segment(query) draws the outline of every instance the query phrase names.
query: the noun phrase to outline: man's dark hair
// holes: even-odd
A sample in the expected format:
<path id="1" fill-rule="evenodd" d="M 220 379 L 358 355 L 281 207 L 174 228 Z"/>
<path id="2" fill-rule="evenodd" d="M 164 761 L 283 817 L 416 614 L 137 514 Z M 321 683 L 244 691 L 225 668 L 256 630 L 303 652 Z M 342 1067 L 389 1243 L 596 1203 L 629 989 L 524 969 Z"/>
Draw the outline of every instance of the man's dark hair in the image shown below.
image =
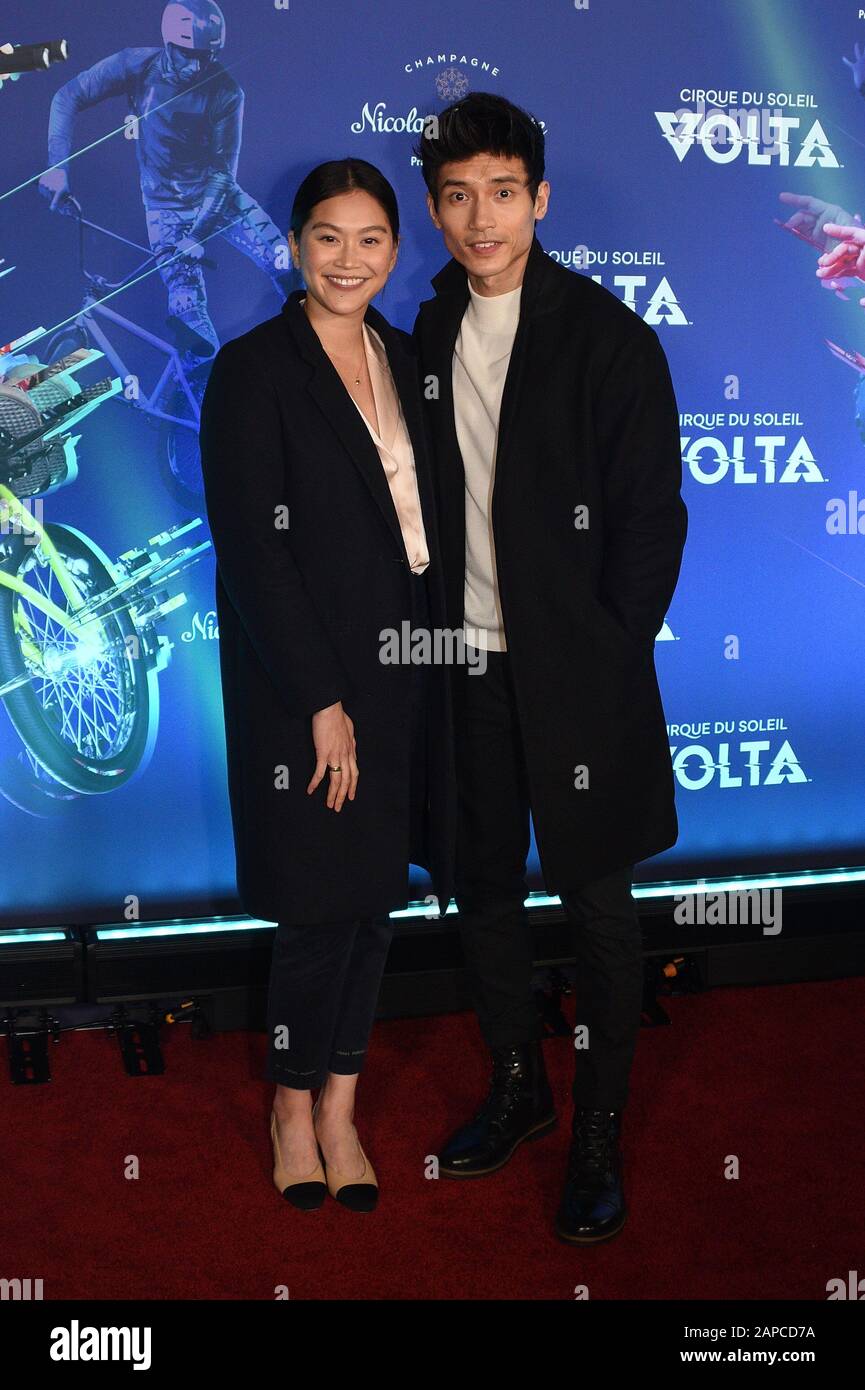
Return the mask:
<path id="1" fill-rule="evenodd" d="M 393 187 L 378 168 L 365 160 L 354 158 L 347 158 L 322 163 L 310 171 L 299 186 L 294 199 L 289 226 L 298 239 L 315 206 L 326 199 L 355 190 L 365 191 L 378 201 L 385 214 L 395 241 L 399 239 L 399 215 L 397 201 Z"/>
<path id="2" fill-rule="evenodd" d="M 502 97 L 486 92 L 474 92 L 448 106 L 438 116 L 438 135 L 424 133 L 414 148 L 414 154 L 421 160 L 423 176 L 434 203 L 438 203 L 438 178 L 440 167 L 446 163 L 465 160 L 486 152 L 500 157 L 521 158 L 528 172 L 528 188 L 533 201 L 544 175 L 544 135 L 541 126 L 531 114 Z"/>

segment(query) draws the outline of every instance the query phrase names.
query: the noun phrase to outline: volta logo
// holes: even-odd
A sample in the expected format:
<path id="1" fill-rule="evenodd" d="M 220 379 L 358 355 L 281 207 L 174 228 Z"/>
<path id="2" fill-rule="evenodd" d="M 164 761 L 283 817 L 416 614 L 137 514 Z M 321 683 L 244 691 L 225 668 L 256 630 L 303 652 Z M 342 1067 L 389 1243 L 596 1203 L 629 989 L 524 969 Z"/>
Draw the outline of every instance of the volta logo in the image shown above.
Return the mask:
<path id="1" fill-rule="evenodd" d="M 809 781 L 788 739 L 784 741 L 773 755 L 771 740 L 741 740 L 738 745 L 720 741 L 715 751 L 703 744 L 691 743 L 681 748 L 677 743 L 669 746 L 677 783 L 687 790 L 698 791 L 713 783 L 720 788 L 769 786 L 787 783 L 804 783 Z"/>
<path id="2" fill-rule="evenodd" d="M 729 164 L 746 152 L 745 159 L 749 165 L 767 166 L 773 163 L 783 166 L 790 166 L 791 135 L 798 134 L 801 122 L 798 117 L 763 113 L 763 120 L 759 111 L 746 112 L 741 122 L 725 112 L 716 111 L 706 115 L 702 112 L 685 110 L 680 112 L 654 112 L 662 133 L 681 163 L 695 145 L 700 146 L 707 157 L 716 164 Z M 815 120 L 800 142 L 792 167 L 811 167 L 836 168 L 840 166 L 819 120 Z"/>

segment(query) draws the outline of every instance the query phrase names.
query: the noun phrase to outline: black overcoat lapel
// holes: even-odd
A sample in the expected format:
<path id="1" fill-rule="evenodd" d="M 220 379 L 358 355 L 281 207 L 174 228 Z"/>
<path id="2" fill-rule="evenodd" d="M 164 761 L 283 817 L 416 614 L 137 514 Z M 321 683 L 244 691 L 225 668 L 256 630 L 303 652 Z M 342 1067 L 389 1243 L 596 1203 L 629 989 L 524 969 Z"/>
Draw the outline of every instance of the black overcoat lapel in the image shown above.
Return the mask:
<path id="1" fill-rule="evenodd" d="M 355 463 L 370 491 L 406 564 L 408 560 L 397 513 L 378 451 L 368 429 L 308 319 L 301 303 L 305 291 L 296 291 L 286 300 L 282 311 L 299 353 L 311 369 L 307 389 Z M 398 334 L 377 310 L 369 305 L 364 321 L 378 333 L 383 341 L 413 448 L 420 497 L 425 526 L 429 525 L 433 512 L 432 481 L 418 398 L 418 381 L 415 360 L 402 343 Z"/>

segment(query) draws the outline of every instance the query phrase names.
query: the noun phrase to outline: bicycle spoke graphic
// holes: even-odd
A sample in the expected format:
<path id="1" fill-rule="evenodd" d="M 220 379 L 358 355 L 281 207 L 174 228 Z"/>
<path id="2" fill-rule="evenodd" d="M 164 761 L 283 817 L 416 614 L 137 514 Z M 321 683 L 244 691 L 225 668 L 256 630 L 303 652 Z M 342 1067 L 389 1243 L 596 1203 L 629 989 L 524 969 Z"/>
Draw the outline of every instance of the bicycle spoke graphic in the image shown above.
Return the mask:
<path id="1" fill-rule="evenodd" d="M 123 645 L 111 640 L 104 623 L 89 623 L 83 637 L 62 627 L 33 604 L 20 599 L 18 611 L 20 628 L 27 633 L 27 648 L 39 654 L 38 664 L 30 660 L 39 701 L 57 736 L 84 756 L 98 761 L 115 756 L 126 744 L 130 726 L 128 659 Z M 62 608 L 67 602 L 54 573 L 37 550 L 23 569 L 28 583 L 38 592 Z M 77 567 L 76 580 L 86 595 L 92 587 L 92 577 L 84 578 Z"/>

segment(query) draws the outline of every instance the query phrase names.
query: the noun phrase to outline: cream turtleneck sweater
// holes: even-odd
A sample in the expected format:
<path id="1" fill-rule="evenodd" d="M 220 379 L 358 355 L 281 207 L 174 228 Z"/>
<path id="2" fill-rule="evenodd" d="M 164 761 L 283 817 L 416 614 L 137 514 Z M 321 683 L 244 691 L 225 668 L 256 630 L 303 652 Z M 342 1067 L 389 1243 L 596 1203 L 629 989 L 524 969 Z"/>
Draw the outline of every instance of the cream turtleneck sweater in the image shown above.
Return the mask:
<path id="1" fill-rule="evenodd" d="M 465 585 L 465 640 L 472 647 L 504 652 L 506 645 L 499 596 L 491 515 L 501 398 L 519 316 L 521 288 L 493 297 L 479 295 L 469 284 L 470 297 L 455 345 L 452 372 L 455 424 L 465 475 L 466 566 Z"/>

